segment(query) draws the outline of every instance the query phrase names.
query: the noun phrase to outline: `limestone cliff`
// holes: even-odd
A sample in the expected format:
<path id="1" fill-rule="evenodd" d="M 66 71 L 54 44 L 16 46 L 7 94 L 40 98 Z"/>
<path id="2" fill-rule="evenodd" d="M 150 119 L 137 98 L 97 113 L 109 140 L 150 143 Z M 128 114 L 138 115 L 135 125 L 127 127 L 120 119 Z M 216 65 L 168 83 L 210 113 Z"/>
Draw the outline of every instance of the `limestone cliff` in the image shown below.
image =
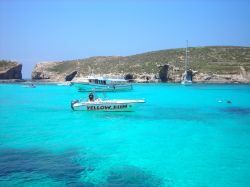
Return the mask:
<path id="1" fill-rule="evenodd" d="M 150 52 L 129 56 L 100 56 L 77 60 L 37 64 L 33 71 L 32 76 L 33 79 L 43 79 L 53 81 L 65 81 L 74 78 L 74 79 L 92 74 L 108 76 L 112 77 L 116 76 L 132 78 L 137 82 L 153 82 L 157 81 L 170 82 L 181 82 L 184 71 L 185 48 L 173 49 Z M 193 47 L 189 48 L 189 68 L 193 74 L 193 82 L 220 83 L 228 83 L 241 82 L 246 83 L 250 82 L 250 47 L 212 46 L 210 47 Z"/>
<path id="2" fill-rule="evenodd" d="M 62 79 L 62 77 L 59 73 L 51 71 L 51 67 L 52 68 L 56 65 L 58 64 L 54 62 L 41 62 L 43 63 L 36 64 L 32 72 L 32 79 L 35 80 L 44 80 L 46 79 L 48 81 L 58 81 Z"/>
<path id="3" fill-rule="evenodd" d="M 22 79 L 22 64 L 18 64 L 17 62 L 10 61 L 0 60 L 0 79 Z"/>

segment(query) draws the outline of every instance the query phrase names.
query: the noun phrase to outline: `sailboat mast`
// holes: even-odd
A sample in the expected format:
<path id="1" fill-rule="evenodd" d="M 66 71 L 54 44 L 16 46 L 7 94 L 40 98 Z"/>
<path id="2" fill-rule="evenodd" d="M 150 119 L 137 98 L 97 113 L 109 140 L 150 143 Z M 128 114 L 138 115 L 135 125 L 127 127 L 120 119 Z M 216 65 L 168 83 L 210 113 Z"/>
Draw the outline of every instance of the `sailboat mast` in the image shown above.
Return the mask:
<path id="1" fill-rule="evenodd" d="M 187 42 L 186 47 L 185 63 L 185 71 L 183 75 L 183 79 L 181 83 L 184 85 L 191 85 L 192 83 L 192 73 L 190 76 L 190 72 L 188 75 L 188 69 L 187 71 L 188 67 L 188 60 L 189 62 L 188 55 L 188 51 L 189 53 L 188 48 L 188 40 L 185 42 Z"/>
<path id="2" fill-rule="evenodd" d="M 188 39 L 186 42 L 186 50 L 185 63 L 185 73 L 187 71 L 188 59 Z"/>

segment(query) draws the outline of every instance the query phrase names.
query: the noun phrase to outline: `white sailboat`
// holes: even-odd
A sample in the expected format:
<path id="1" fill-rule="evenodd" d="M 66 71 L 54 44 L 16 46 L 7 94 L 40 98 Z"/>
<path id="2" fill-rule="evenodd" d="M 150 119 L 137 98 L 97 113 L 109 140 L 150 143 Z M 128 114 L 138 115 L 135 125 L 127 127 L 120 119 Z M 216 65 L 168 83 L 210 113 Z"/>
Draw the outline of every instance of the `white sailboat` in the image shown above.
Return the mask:
<path id="1" fill-rule="evenodd" d="M 191 85 L 192 83 L 192 74 L 188 73 L 192 70 L 188 70 L 188 40 L 187 43 L 186 49 L 185 64 L 185 70 L 181 84 L 186 85 Z"/>

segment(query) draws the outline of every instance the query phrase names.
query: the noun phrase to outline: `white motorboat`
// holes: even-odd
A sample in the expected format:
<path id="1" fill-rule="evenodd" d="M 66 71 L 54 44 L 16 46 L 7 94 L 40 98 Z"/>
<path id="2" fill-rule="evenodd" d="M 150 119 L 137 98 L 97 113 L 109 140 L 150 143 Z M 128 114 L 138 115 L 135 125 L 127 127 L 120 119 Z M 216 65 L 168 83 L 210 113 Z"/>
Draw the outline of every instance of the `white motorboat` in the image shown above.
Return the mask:
<path id="1" fill-rule="evenodd" d="M 83 81 L 75 82 L 72 84 L 78 88 L 78 91 L 84 92 L 88 92 L 93 90 L 93 88 L 96 92 L 101 91 L 101 92 L 106 91 L 124 91 L 131 90 L 132 88 L 132 84 L 128 83 L 128 81 L 124 79 L 111 78 L 101 77 L 91 76 L 89 76 L 85 78 L 84 77 Z"/>
<path id="2" fill-rule="evenodd" d="M 131 100 L 122 100 L 124 99 L 118 100 L 108 100 L 110 99 L 103 100 L 100 98 L 99 98 L 95 100 L 94 99 L 92 92 L 89 96 L 89 100 L 87 101 L 73 100 L 71 103 L 71 107 L 73 110 L 80 111 L 133 111 L 137 108 L 143 103 L 145 103 L 145 100 L 141 99 Z M 93 97 L 91 97 L 91 94 L 92 94 Z"/>
<path id="3" fill-rule="evenodd" d="M 101 100 L 82 102 L 77 100 L 73 100 L 71 104 L 71 108 L 74 110 L 87 111 L 134 111 L 140 104 L 145 102 L 145 100 L 107 100 L 103 101 Z"/>
<path id="4" fill-rule="evenodd" d="M 23 87 L 28 88 L 36 88 L 36 85 L 32 84 L 26 84 L 28 85 L 24 85 Z"/>

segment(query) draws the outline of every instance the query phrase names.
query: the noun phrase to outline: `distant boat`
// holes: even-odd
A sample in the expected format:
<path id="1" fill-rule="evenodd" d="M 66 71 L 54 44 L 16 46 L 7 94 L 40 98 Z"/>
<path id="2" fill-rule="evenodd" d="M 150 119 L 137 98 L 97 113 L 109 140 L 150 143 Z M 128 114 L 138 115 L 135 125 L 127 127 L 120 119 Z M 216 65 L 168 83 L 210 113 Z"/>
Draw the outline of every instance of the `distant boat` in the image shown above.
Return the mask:
<path id="1" fill-rule="evenodd" d="M 187 42 L 186 50 L 185 61 L 185 70 L 182 81 L 181 80 L 181 84 L 186 85 L 191 85 L 192 83 L 192 70 L 188 70 L 188 64 L 189 66 L 188 61 L 188 40 Z"/>
<path id="2" fill-rule="evenodd" d="M 28 88 L 36 88 L 36 84 L 35 86 L 32 82 L 32 84 L 28 84 L 23 86 L 23 87 Z"/>
<path id="3" fill-rule="evenodd" d="M 70 82 L 66 82 L 64 83 L 59 83 L 56 85 L 61 86 L 71 86 L 71 83 Z"/>
<path id="4" fill-rule="evenodd" d="M 71 83 L 79 89 L 77 90 L 83 92 L 96 91 L 123 91 L 132 90 L 132 84 L 128 83 L 128 81 L 122 78 L 119 79 L 115 78 L 111 78 L 92 76 L 87 76 L 89 77 L 85 77 L 82 81 L 76 82 Z"/>

